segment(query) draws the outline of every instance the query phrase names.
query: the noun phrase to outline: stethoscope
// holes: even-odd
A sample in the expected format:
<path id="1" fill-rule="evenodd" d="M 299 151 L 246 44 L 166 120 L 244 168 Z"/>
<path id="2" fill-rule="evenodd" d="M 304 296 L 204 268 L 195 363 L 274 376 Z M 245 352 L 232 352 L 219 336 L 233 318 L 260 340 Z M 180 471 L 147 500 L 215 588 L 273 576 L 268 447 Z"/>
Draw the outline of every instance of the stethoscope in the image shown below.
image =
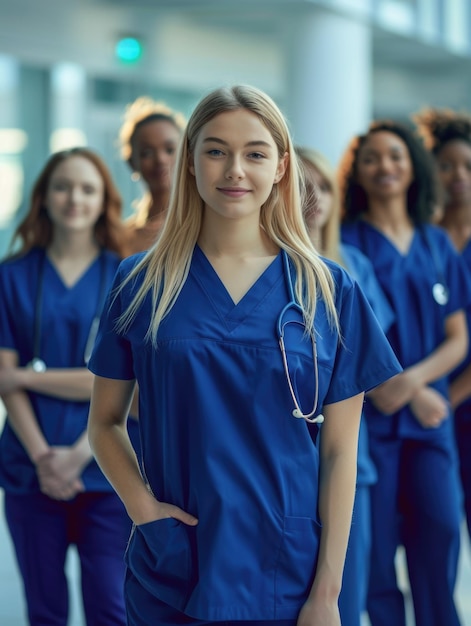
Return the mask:
<path id="1" fill-rule="evenodd" d="M 443 265 L 440 261 L 437 251 L 425 228 L 420 228 L 419 231 L 422 238 L 430 254 L 434 266 L 437 279 L 432 288 L 432 294 L 433 298 L 437 304 L 444 306 L 448 303 L 449 297 L 449 291 L 443 269 Z M 365 255 L 368 256 L 367 243 L 364 230 L 365 226 L 363 224 L 360 228 L 361 248 Z"/>
<path id="2" fill-rule="evenodd" d="M 42 309 L 46 255 L 45 251 L 41 263 L 39 274 L 38 286 L 35 303 L 34 331 L 33 340 L 33 357 L 27 366 L 36 372 L 44 372 L 48 368 L 45 362 L 40 356 L 41 331 L 42 319 Z M 92 353 L 100 322 L 100 318 L 107 292 L 106 285 L 106 278 L 105 257 L 103 253 L 100 256 L 100 284 L 98 301 L 87 339 L 84 352 L 84 363 L 87 365 Z"/>
<path id="3" fill-rule="evenodd" d="M 293 320 L 283 321 L 288 311 L 295 311 L 303 318 L 303 311 L 300 305 L 296 302 L 293 286 L 289 261 L 287 253 L 283 249 L 282 254 L 284 269 L 290 300 L 283 308 L 279 315 L 277 323 L 277 329 L 284 370 L 291 396 L 295 407 L 291 414 L 296 418 L 301 418 L 310 423 L 316 423 L 320 424 L 324 422 L 324 417 L 321 413 L 314 417 L 317 411 L 318 403 L 318 392 L 319 386 L 317 352 L 315 335 L 312 331 L 309 334 L 311 338 L 314 367 L 314 382 L 315 388 L 313 408 L 308 414 L 303 413 L 293 387 L 289 371 L 284 339 L 285 327 L 289 324 L 296 324 L 305 329 L 304 322 Z"/>
<path id="4" fill-rule="evenodd" d="M 421 229 L 422 236 L 426 244 L 432 258 L 435 268 L 438 280 L 432 287 L 432 295 L 437 304 L 444 306 L 448 303 L 449 297 L 449 290 L 447 286 L 446 279 L 443 270 L 443 265 L 440 261 L 436 248 L 427 233 L 425 229 Z"/>

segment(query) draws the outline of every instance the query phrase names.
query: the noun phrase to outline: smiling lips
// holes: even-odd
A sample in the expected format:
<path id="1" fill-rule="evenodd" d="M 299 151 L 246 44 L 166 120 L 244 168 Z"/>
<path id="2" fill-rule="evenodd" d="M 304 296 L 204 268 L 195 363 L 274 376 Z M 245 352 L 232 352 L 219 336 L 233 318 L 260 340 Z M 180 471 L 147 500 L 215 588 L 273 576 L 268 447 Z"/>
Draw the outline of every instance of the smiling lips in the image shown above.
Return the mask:
<path id="1" fill-rule="evenodd" d="M 225 187 L 223 188 L 217 188 L 219 192 L 220 192 L 227 196 L 234 198 L 239 198 L 250 192 L 250 190 L 244 188 L 236 187 Z"/>
<path id="2" fill-rule="evenodd" d="M 374 181 L 376 184 L 383 185 L 387 185 L 392 183 L 396 181 L 398 177 L 391 175 L 383 175 L 375 177 Z"/>

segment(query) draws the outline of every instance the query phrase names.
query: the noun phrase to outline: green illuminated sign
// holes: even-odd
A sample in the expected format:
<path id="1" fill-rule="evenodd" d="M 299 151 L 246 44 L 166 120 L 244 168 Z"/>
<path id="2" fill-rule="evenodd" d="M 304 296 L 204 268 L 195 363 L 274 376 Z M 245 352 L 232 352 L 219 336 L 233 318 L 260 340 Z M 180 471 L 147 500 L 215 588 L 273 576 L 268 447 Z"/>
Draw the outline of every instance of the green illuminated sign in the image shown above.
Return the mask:
<path id="1" fill-rule="evenodd" d="M 143 50 L 141 42 L 137 38 L 131 37 L 123 37 L 117 43 L 115 49 L 115 53 L 118 60 L 124 63 L 134 64 L 138 62 L 142 56 Z"/>

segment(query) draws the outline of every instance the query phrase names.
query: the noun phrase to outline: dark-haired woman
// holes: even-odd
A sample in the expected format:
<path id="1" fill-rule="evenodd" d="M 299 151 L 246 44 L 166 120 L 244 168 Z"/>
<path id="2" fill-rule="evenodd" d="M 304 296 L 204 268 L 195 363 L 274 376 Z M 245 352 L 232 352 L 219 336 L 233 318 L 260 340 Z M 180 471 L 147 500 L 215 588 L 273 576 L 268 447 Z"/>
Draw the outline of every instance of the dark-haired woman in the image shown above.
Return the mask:
<path id="1" fill-rule="evenodd" d="M 174 111 L 161 102 L 157 102 L 148 97 L 140 97 L 127 107 L 120 133 L 121 152 L 123 159 L 130 165 L 133 180 L 142 179 L 147 191 L 136 206 L 136 213 L 126 221 L 130 238 L 129 244 L 131 253 L 147 250 L 153 243 L 163 224 L 166 214 L 170 196 L 170 192 L 178 145 L 186 122 L 182 115 Z"/>
<path id="2" fill-rule="evenodd" d="M 444 192 L 443 216 L 440 224 L 446 229 L 467 267 L 471 270 L 471 115 L 450 110 L 438 110 L 428 109 L 414 116 L 421 134 L 436 160 L 438 167 L 438 173 Z M 460 469 L 468 531 L 471 537 L 471 356 L 470 351 L 466 359 L 451 376 L 450 395 L 451 406 L 454 410 L 456 439 L 460 461 Z M 471 327 L 471 306 L 467 310 L 468 332 Z"/>
<path id="3" fill-rule="evenodd" d="M 354 139 L 344 157 L 341 167 L 345 222 L 342 235 L 345 242 L 355 245 L 370 258 L 379 281 L 394 311 L 395 320 L 387 335 L 405 371 L 371 393 L 365 410 L 370 434 L 370 450 L 378 472 L 378 482 L 372 487 L 372 555 L 367 609 L 373 626 L 405 626 L 404 600 L 397 584 L 395 565 L 396 548 L 404 544 L 417 626 L 457 626 L 459 620 L 453 597 L 459 552 L 460 509 L 456 454 L 448 400 L 448 375 L 465 357 L 468 341 L 464 309 L 470 288 L 467 273 L 445 232 L 427 223 L 436 205 L 436 186 L 433 163 L 424 147 L 408 128 L 392 122 L 378 122 L 371 125 L 367 133 Z"/>
<path id="4" fill-rule="evenodd" d="M 130 521 L 121 502 L 93 459 L 86 433 L 92 378 L 87 365 L 105 298 L 123 253 L 124 231 L 121 220 L 121 200 L 103 161 L 89 149 L 79 148 L 55 154 L 48 160 L 34 187 L 29 212 L 15 233 L 14 242 L 19 250 L 0 264 L 0 394 L 7 410 L 7 419 L 0 440 L 0 485 L 5 491 L 5 512 L 24 586 L 29 624 L 33 626 L 66 626 L 68 619 L 69 592 L 64 567 L 69 546 L 76 545 L 81 567 L 81 586 L 85 619 L 88 626 L 125 625 L 123 592 L 124 572 L 124 553 L 130 529 Z"/>

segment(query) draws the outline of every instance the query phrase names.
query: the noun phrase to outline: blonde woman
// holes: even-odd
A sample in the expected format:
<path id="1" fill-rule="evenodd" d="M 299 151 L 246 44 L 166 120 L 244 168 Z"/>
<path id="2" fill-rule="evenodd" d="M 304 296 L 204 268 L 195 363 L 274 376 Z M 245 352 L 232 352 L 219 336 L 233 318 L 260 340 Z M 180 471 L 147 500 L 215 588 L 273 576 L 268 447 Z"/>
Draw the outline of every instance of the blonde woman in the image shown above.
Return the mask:
<path id="1" fill-rule="evenodd" d="M 354 495 L 358 428 L 364 391 L 397 373 L 400 368 L 361 293 L 342 268 L 322 261 L 313 248 L 303 222 L 297 162 L 285 121 L 273 100 L 254 87 L 239 86 L 214 90 L 197 105 L 184 133 L 167 220 L 157 244 L 148 252 L 122 262 L 90 365 L 96 375 L 89 425 L 89 438 L 99 463 L 116 489 L 136 525 L 127 552 L 126 599 L 129 625 L 213 624 L 254 623 L 287 626 L 339 626 L 338 600 Z M 141 475 L 126 434 L 125 422 L 136 379 L 140 389 L 140 422 L 145 480 Z M 318 425 L 325 418 L 320 454 L 316 445 Z"/>
<path id="2" fill-rule="evenodd" d="M 322 254 L 341 263 L 359 283 L 367 298 L 384 332 L 387 332 L 393 321 L 393 313 L 383 292 L 375 276 L 371 263 L 359 250 L 340 241 L 340 194 L 335 172 L 328 160 L 324 155 L 312 149 L 304 147 L 297 147 L 296 151 L 299 157 L 305 183 L 306 199 L 304 207 L 305 220 L 312 241 Z M 362 419 L 359 438 L 356 488 L 354 509 L 339 604 L 342 626 L 361 626 L 362 613 L 366 611 L 366 602 L 369 572 L 369 561 L 371 545 L 370 502 L 370 488 L 377 480 L 376 470 L 369 453 L 368 435 L 366 421 Z"/>

